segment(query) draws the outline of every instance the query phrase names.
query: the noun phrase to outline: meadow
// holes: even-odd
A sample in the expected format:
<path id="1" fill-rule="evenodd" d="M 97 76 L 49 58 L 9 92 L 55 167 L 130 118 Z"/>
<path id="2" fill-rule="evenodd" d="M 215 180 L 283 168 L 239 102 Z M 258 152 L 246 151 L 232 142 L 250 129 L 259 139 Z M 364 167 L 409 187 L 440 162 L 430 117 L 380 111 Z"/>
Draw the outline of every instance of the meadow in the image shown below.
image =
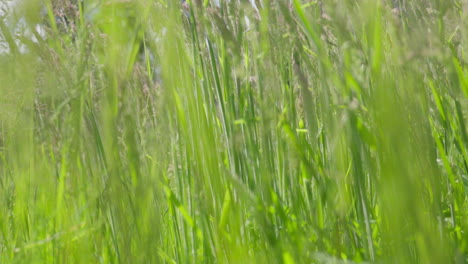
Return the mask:
<path id="1" fill-rule="evenodd" d="M 468 264 L 468 1 L 464 0 L 269 0 L 193 1 L 165 0 L 18 0 L 14 8 L 0 9 L 0 23 L 0 263 L 324 263 L 455 263 Z"/>

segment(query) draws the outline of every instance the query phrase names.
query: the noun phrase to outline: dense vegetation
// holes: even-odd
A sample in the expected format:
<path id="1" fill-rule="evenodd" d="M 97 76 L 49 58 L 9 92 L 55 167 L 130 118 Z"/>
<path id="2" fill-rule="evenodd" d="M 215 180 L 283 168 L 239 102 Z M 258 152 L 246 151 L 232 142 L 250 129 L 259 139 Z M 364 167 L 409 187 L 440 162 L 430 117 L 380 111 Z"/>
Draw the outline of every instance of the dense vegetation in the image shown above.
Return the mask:
<path id="1" fill-rule="evenodd" d="M 129 0 L 23 1 L 13 11 L 3 13 L 0 23 L 0 35 L 6 48 L 0 56 L 0 263 L 288 263 L 468 263 L 468 54 L 468 2 L 464 0 L 414 0 L 410 1 L 342 0 L 312 1 L 293 0 L 223 1 L 218 5 L 210 1 Z M 22 31 L 12 26 L 22 24 Z"/>

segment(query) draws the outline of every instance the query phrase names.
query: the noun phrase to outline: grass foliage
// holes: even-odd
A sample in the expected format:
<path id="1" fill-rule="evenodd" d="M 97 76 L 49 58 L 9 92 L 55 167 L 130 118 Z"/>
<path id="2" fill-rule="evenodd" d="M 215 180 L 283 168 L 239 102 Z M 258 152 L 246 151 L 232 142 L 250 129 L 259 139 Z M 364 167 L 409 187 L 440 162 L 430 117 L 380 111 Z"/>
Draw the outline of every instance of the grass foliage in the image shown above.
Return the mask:
<path id="1" fill-rule="evenodd" d="M 468 55 L 468 2 L 464 0 L 414 0 L 410 1 L 342 0 L 312 1 L 294 0 L 232 1 L 203 1 L 135 0 L 33 1 L 24 1 L 0 20 L 0 33 L 7 48 L 0 57 L 0 263 L 456 263 L 468 263 Z M 20 20 L 25 29 L 19 33 L 12 26 Z"/>

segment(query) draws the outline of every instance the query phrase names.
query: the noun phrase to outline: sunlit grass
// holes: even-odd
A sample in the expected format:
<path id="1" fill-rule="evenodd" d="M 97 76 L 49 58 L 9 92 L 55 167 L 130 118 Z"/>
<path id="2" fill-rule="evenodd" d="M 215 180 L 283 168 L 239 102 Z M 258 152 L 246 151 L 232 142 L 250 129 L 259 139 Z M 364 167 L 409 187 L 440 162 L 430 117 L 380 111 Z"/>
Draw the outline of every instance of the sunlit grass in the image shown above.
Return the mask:
<path id="1" fill-rule="evenodd" d="M 0 60 L 0 263 L 437 263 L 466 263 L 468 259 L 468 138 L 466 125 L 468 112 L 467 4 L 463 1 L 361 1 L 341 0 L 319 1 L 256 1 L 255 7 L 247 1 L 186 1 L 60 1 L 42 2 L 26 1 L 1 19 L 0 30 L 3 49 Z M 13 21 L 21 21 L 26 29 L 17 31 Z"/>

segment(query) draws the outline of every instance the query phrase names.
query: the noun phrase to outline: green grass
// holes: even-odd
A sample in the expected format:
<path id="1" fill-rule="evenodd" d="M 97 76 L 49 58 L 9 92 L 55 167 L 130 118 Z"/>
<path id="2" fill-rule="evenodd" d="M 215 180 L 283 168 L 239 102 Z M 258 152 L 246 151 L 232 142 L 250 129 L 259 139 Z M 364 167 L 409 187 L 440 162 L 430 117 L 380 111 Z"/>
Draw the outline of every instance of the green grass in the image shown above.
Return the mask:
<path id="1" fill-rule="evenodd" d="M 27 53 L 13 46 L 16 35 L 6 22 L 1 24 L 1 35 L 10 42 L 10 52 L 0 56 L 0 263 L 9 263 L 453 263 L 468 263 L 468 53 L 468 6 L 466 1 L 425 0 L 399 1 L 400 11 L 392 10 L 394 1 L 354 0 L 307 1 L 263 0 L 257 11 L 246 1 L 221 1 L 219 8 L 207 1 L 192 1 L 186 17 L 178 0 L 86 1 L 81 6 L 71 6 L 62 0 L 49 2 L 45 17 L 41 19 L 37 0 L 26 2 L 23 10 L 30 27 L 42 19 L 47 26 L 47 36 L 34 43 L 22 37 Z M 67 24 L 56 19 L 59 9 L 67 19 Z"/>

